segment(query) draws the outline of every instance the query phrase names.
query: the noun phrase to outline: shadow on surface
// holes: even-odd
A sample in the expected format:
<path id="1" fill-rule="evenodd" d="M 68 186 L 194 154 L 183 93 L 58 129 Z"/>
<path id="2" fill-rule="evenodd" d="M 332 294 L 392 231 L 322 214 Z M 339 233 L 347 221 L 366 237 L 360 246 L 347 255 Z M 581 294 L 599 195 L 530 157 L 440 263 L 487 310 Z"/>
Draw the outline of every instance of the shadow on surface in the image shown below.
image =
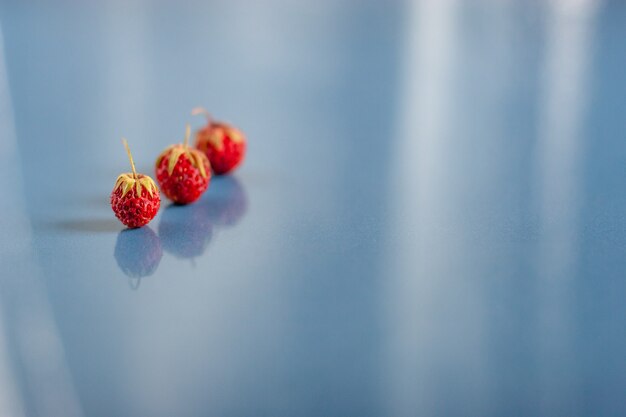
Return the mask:
<path id="1" fill-rule="evenodd" d="M 53 223 L 52 228 L 65 231 L 79 233 L 95 233 L 118 232 L 124 227 L 115 217 L 110 219 L 94 219 L 66 220 Z"/>

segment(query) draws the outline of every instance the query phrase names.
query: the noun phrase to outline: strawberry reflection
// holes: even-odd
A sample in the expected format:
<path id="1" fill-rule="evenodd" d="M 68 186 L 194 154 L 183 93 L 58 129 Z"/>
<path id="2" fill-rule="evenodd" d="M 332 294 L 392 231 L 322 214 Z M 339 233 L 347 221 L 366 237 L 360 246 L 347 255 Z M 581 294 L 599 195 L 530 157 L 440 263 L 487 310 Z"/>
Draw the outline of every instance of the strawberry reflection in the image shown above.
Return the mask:
<path id="1" fill-rule="evenodd" d="M 165 251 L 179 258 L 192 259 L 201 256 L 205 251 L 214 235 L 215 227 L 230 227 L 236 225 L 243 218 L 246 213 L 248 205 L 247 196 L 243 187 L 237 179 L 230 176 L 212 178 L 210 187 L 198 202 L 185 206 L 172 204 L 165 208 L 162 213 L 158 229 L 158 233 Z"/>
<path id="2" fill-rule="evenodd" d="M 184 206 L 171 204 L 163 211 L 158 229 L 159 236 L 162 241 L 164 250 L 169 253 L 179 258 L 194 258 L 203 254 L 211 239 L 213 234 L 213 227 L 210 219 L 208 203 L 204 200 L 200 200 L 199 202 Z"/>
<path id="3" fill-rule="evenodd" d="M 228 227 L 235 226 L 245 216 L 248 206 L 248 199 L 244 188 L 237 178 L 229 175 L 230 176 L 221 176 L 217 177 L 212 180 L 211 188 L 207 191 L 206 199 L 210 209 L 208 215 L 214 225 L 218 226 L 224 226 Z"/>
<path id="4" fill-rule="evenodd" d="M 161 242 L 159 238 L 150 227 L 146 226 L 138 229 L 125 229 L 119 233 L 117 239 L 114 251 L 114 255 L 119 267 L 129 278 L 129 282 L 132 288 L 138 288 L 141 278 L 152 275 L 157 269 L 163 254 Z"/>

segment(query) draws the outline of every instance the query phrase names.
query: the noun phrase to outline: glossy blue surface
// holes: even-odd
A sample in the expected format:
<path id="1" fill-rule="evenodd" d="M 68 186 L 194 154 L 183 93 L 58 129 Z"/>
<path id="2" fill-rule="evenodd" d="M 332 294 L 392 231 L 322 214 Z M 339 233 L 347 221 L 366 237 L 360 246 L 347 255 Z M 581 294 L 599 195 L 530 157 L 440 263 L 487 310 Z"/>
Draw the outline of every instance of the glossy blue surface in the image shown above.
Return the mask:
<path id="1" fill-rule="evenodd" d="M 330 1 L 114 1 L 88 5 L 68 0 L 54 2 L 1 0 L 0 5 L 0 260 L 0 416 L 626 416 L 626 3 L 615 1 Z M 117 175 L 130 169 L 119 137 L 128 137 L 139 171 L 152 175 L 152 162 L 165 146 L 181 140 L 185 122 L 202 125 L 188 113 L 197 104 L 240 127 L 249 136 L 248 160 L 232 177 L 215 178 L 200 203 L 180 208 L 164 202 L 158 217 L 145 229 L 126 231 L 112 213 L 107 199 Z"/>

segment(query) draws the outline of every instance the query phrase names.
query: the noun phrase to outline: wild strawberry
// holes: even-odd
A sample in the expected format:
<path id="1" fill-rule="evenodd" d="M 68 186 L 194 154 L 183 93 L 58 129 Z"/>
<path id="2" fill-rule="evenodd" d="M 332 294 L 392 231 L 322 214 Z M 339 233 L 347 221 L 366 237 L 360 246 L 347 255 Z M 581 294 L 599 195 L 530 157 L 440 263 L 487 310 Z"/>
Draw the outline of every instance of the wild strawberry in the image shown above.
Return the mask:
<path id="1" fill-rule="evenodd" d="M 155 166 L 157 180 L 164 194 L 170 199 L 178 204 L 187 204 L 196 201 L 208 187 L 210 182 L 211 174 L 209 161 L 205 155 L 201 152 L 188 146 L 188 141 L 190 133 L 190 127 L 187 125 L 184 143 L 173 145 L 165 149 L 159 156 L 156 161 Z"/>
<path id="2" fill-rule="evenodd" d="M 197 131 L 195 146 L 207 156 L 210 162 L 214 173 L 218 175 L 224 174 L 233 170 L 243 161 L 247 146 L 245 136 L 237 129 L 225 123 L 217 122 L 212 121 L 207 111 L 202 108 L 196 108 L 192 110 L 192 115 L 205 114 L 207 121 L 206 126 Z"/>
<path id="3" fill-rule="evenodd" d="M 130 228 L 142 227 L 151 221 L 156 215 L 160 206 L 160 198 L 159 191 L 151 177 L 145 175 L 136 173 L 134 162 L 129 148 L 125 138 L 123 140 L 131 165 L 132 173 L 126 173 L 119 175 L 111 194 L 111 206 L 116 216 L 122 223 Z"/>

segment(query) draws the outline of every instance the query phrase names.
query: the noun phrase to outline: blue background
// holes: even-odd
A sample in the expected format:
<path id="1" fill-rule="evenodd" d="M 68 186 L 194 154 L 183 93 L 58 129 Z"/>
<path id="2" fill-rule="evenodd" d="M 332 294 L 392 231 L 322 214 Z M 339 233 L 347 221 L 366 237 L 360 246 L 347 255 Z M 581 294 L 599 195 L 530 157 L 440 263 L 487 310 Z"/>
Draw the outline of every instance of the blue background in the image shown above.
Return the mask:
<path id="1" fill-rule="evenodd" d="M 626 3 L 618 1 L 349 1 L 110 1 L 104 2 L 0 0 L 0 416 L 626 416 Z M 200 203 L 176 208 L 164 200 L 161 211 L 148 228 L 125 232 L 107 202 L 117 175 L 130 169 L 119 137 L 128 137 L 139 171 L 153 176 L 153 161 L 163 148 L 182 139 L 186 121 L 199 128 L 203 121 L 188 114 L 198 104 L 242 129 L 250 141 L 246 162 L 233 176 L 215 178 Z"/>

